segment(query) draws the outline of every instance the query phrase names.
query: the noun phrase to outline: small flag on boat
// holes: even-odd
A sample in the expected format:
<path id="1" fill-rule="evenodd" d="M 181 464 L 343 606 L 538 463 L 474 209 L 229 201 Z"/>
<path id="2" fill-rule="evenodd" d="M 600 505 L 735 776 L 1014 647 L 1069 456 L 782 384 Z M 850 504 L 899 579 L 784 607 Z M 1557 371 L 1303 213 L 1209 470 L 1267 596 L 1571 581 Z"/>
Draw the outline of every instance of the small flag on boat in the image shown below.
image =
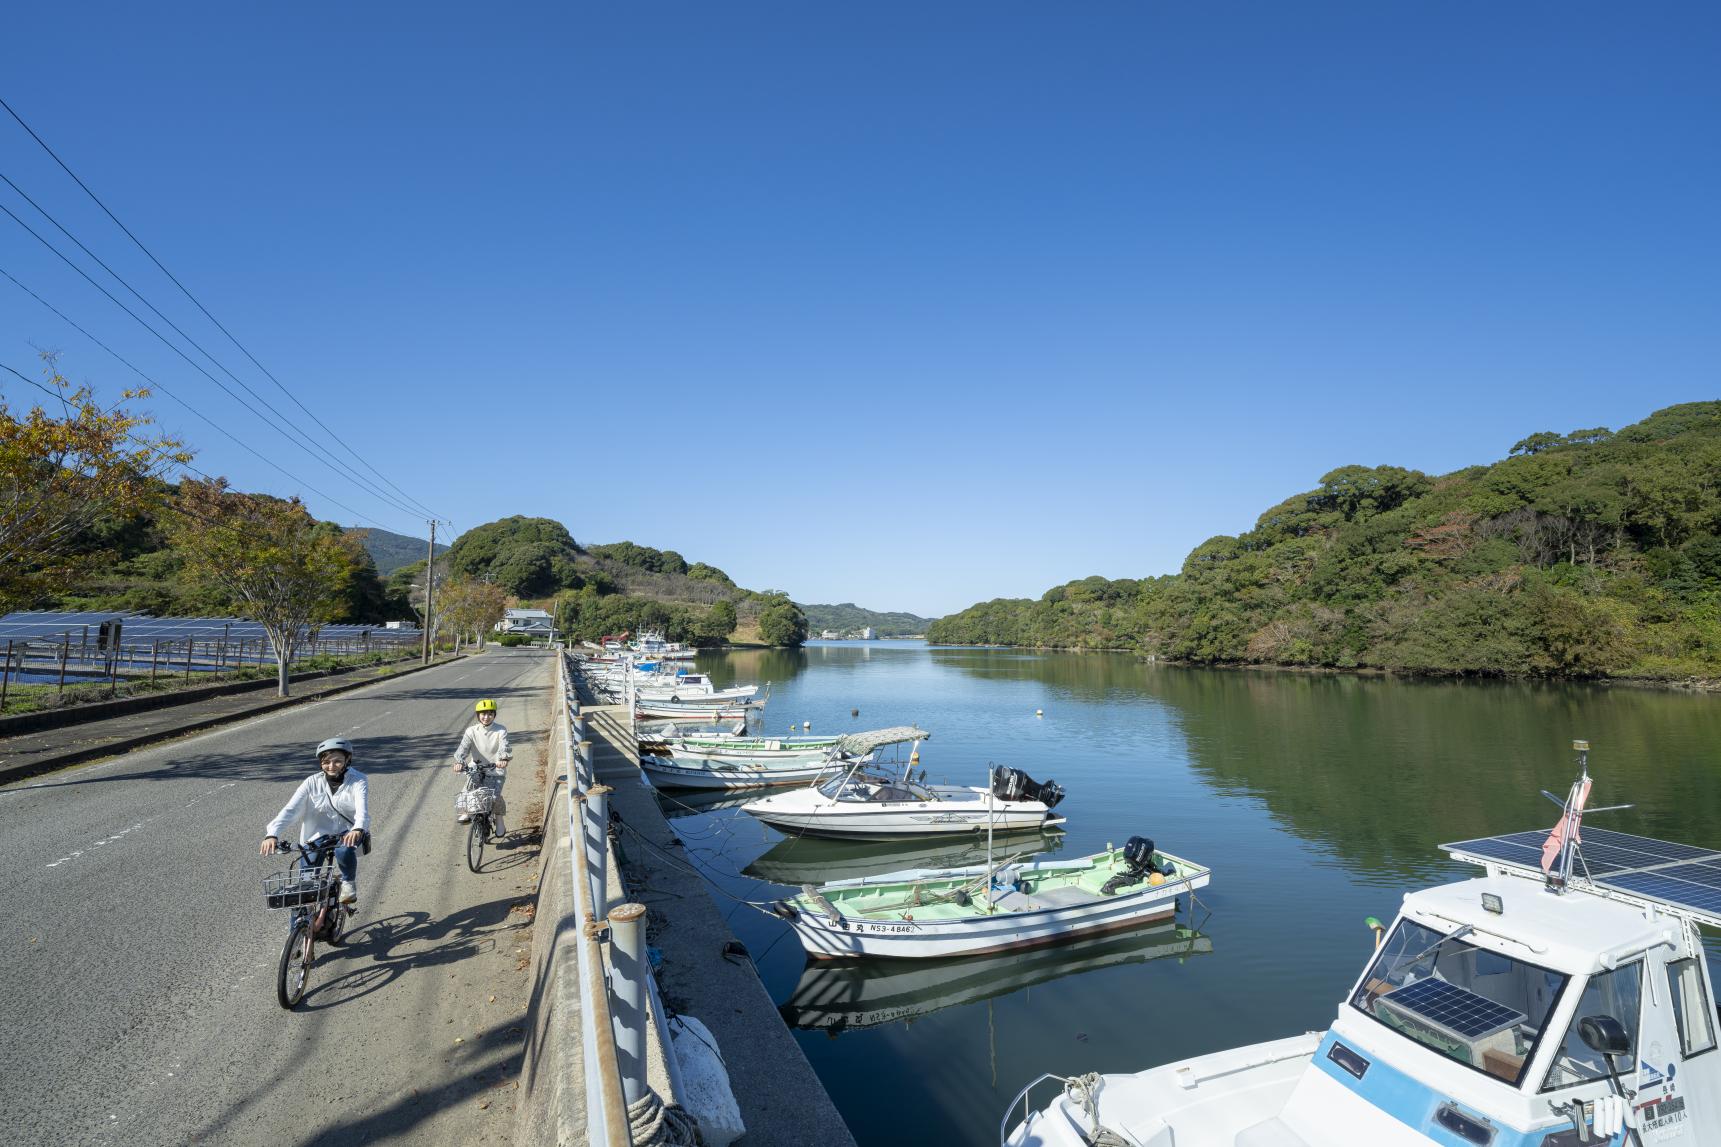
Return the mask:
<path id="1" fill-rule="evenodd" d="M 1541 867 L 1544 873 L 1549 873 L 1558 859 L 1569 835 L 1572 842 L 1581 844 L 1580 824 L 1584 807 L 1591 789 L 1592 779 L 1586 774 L 1574 787 L 1568 800 L 1565 813 L 1552 829 L 1542 848 Z"/>

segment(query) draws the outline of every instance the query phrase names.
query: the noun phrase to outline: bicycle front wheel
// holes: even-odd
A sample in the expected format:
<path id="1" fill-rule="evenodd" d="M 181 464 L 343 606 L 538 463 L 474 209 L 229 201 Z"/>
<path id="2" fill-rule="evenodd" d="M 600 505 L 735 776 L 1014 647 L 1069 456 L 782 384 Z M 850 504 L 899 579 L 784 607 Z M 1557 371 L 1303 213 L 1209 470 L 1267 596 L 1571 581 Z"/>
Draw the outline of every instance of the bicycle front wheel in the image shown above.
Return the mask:
<path id="1" fill-rule="evenodd" d="M 311 922 L 307 916 L 301 915 L 293 922 L 282 950 L 278 973 L 278 1001 L 283 1008 L 292 1009 L 302 1000 L 307 985 L 312 956 Z"/>
<path id="2" fill-rule="evenodd" d="M 480 814 L 473 817 L 469 827 L 467 847 L 467 857 L 470 869 L 474 872 L 479 872 L 485 843 L 489 835 L 490 828 L 488 816 Z"/>

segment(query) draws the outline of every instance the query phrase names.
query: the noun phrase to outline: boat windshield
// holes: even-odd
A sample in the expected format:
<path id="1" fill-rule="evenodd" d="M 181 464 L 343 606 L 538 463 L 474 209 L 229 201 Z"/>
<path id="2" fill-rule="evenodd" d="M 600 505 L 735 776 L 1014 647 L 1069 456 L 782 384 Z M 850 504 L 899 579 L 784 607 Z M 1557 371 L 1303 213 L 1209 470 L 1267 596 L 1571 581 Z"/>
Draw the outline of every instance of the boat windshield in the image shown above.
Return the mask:
<path id="1" fill-rule="evenodd" d="M 1547 1021 L 1569 977 L 1465 942 L 1466 928 L 1449 935 L 1403 918 L 1382 945 L 1350 1004 L 1413 1041 L 1517 1087 L 1545 1030 Z"/>

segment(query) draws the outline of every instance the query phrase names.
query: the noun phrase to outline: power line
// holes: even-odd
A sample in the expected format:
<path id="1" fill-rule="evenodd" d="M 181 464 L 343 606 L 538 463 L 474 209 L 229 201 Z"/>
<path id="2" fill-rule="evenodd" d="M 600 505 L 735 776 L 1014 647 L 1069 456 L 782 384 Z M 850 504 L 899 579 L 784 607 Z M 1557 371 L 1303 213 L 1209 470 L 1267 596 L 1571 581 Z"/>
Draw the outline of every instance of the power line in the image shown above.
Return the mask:
<path id="1" fill-rule="evenodd" d="M 4 204 L 0 204 L 0 212 L 4 213 L 11 218 L 51 251 L 112 302 L 177 354 L 195 369 L 206 377 L 230 397 L 289 440 L 302 449 L 306 449 L 303 444 L 294 439 L 265 416 L 247 403 L 217 378 L 212 375 L 170 340 L 163 335 L 123 303 L 62 252 L 22 220 Z M 401 512 L 410 514 L 414 512 L 396 500 L 387 498 L 380 498 L 388 505 Z M 307 449 L 306 451 L 315 461 L 323 461 Z M 353 513 L 358 513 L 342 503 L 335 502 Z M 294 478 L 310 488 L 315 490 L 301 479 Z M 331 501 L 336 501 L 331 496 L 324 494 Z M 370 521 L 375 521 L 367 516 L 360 515 Z M 173 396 L 163 387 L 163 392 Z M 282 473 L 288 473 L 284 469 Z M 62 318 L 66 317 L 62 313 Z"/>
<path id="2" fill-rule="evenodd" d="M 302 487 L 360 519 L 385 531 L 389 528 L 369 516 L 361 513 L 330 495 L 318 489 L 260 452 L 214 421 L 197 408 L 177 395 L 108 346 L 1 267 L 0 274 L 13 283 L 77 331 L 140 377 L 154 389 L 158 390 L 249 453 Z"/>
<path id="3" fill-rule="evenodd" d="M 308 416 L 362 465 L 421 511 L 436 517 L 441 516 L 413 498 L 374 467 L 324 423 L 263 365 L 154 255 L 114 214 L 102 201 L 4 99 L 0 97 L 0 104 L 12 117 L 107 216 L 151 261 L 246 357 Z"/>
<path id="4" fill-rule="evenodd" d="M 417 513 L 413 509 L 361 476 L 350 474 L 340 460 L 249 386 L 145 297 L 122 276 L 114 270 L 4 173 L 0 171 L 0 179 L 52 224 L 67 238 L 189 344 L 273 414 L 281 425 L 274 428 L 285 434 L 282 425 L 299 437 L 294 443 L 313 448 L 337 471 L 355 479 L 361 489 L 396 509 L 406 513 Z"/>

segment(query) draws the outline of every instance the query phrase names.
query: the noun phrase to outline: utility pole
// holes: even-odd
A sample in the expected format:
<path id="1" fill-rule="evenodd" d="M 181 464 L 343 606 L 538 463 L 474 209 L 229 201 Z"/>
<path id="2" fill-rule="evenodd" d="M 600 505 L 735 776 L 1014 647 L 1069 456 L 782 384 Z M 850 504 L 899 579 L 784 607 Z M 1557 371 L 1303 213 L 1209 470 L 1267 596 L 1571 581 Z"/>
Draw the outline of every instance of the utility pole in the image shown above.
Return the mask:
<path id="1" fill-rule="evenodd" d="M 434 579 L 433 575 L 435 554 L 436 520 L 432 519 L 429 523 L 430 534 L 425 579 L 425 610 L 422 663 L 428 665 L 432 656 L 431 640 L 432 634 Z"/>

